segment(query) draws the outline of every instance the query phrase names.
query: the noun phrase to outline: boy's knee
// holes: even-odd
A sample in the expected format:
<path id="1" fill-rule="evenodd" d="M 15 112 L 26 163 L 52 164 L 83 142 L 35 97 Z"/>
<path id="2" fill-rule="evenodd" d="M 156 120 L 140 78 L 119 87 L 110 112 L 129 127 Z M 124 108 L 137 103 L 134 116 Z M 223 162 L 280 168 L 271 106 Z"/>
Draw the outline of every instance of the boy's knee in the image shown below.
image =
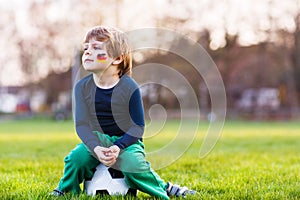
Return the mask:
<path id="1" fill-rule="evenodd" d="M 127 155 L 122 157 L 120 164 L 121 165 L 120 168 L 122 172 L 133 173 L 140 173 L 149 172 L 150 170 L 150 166 L 148 162 L 147 162 L 142 154 L 129 154 Z"/>
<path id="2" fill-rule="evenodd" d="M 64 161 L 66 165 L 72 165 L 79 166 L 80 164 L 81 162 L 82 164 L 82 158 L 71 153 L 65 157 L 64 160 Z"/>
<path id="3" fill-rule="evenodd" d="M 80 151 L 74 151 L 74 150 L 70 152 L 69 155 L 67 155 L 64 159 L 65 164 L 73 165 L 79 167 L 85 166 L 90 162 L 92 155 L 87 155 L 83 153 Z"/>

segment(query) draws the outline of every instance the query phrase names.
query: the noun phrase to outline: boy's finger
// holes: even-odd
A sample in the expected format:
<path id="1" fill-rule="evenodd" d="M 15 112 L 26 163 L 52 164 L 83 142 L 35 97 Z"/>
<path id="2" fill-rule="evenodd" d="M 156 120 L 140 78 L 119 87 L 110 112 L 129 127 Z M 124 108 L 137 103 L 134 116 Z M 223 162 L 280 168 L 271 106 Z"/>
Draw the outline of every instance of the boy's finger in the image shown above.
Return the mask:
<path id="1" fill-rule="evenodd" d="M 100 157 L 100 160 L 105 161 L 109 161 L 115 158 L 112 156 L 111 156 L 104 155 Z"/>
<path id="2" fill-rule="evenodd" d="M 110 150 L 106 150 L 108 151 L 103 151 L 105 155 L 106 154 L 108 155 L 113 152 Z"/>

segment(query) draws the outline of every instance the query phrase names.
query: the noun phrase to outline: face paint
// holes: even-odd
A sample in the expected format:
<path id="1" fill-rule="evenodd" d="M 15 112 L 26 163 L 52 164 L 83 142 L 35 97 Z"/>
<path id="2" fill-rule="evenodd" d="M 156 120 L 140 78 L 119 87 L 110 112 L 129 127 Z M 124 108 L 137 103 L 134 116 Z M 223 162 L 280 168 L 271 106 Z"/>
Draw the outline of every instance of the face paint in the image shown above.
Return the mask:
<path id="1" fill-rule="evenodd" d="M 106 58 L 106 54 L 102 53 L 104 54 L 98 54 L 97 57 L 97 61 L 100 62 L 106 62 L 107 56 Z"/>

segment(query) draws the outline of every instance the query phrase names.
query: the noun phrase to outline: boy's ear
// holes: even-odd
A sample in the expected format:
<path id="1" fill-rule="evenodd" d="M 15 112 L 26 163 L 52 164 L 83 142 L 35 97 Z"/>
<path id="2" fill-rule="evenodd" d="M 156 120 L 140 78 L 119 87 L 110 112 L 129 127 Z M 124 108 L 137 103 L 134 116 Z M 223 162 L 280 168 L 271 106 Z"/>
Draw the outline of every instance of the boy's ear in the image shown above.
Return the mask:
<path id="1" fill-rule="evenodd" d="M 121 56 L 117 58 L 113 61 L 112 65 L 113 64 L 114 65 L 118 65 L 123 62 L 123 56 Z"/>

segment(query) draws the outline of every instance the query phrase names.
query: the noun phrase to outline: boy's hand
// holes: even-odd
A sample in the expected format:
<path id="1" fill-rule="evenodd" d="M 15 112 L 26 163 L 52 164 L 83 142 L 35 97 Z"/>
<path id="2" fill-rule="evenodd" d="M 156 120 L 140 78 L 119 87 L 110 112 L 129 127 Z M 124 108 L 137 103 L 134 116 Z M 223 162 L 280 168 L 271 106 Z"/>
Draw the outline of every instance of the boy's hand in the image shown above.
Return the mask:
<path id="1" fill-rule="evenodd" d="M 110 167 L 110 166 L 114 165 L 119 154 L 120 150 L 118 146 L 114 145 L 108 148 L 97 146 L 94 149 L 94 151 L 97 156 L 99 161 L 105 165 Z"/>
<path id="2" fill-rule="evenodd" d="M 110 152 L 108 152 L 109 157 L 110 155 L 115 157 L 117 159 L 119 155 L 120 151 L 120 148 L 116 145 L 111 146 L 109 148 Z"/>

